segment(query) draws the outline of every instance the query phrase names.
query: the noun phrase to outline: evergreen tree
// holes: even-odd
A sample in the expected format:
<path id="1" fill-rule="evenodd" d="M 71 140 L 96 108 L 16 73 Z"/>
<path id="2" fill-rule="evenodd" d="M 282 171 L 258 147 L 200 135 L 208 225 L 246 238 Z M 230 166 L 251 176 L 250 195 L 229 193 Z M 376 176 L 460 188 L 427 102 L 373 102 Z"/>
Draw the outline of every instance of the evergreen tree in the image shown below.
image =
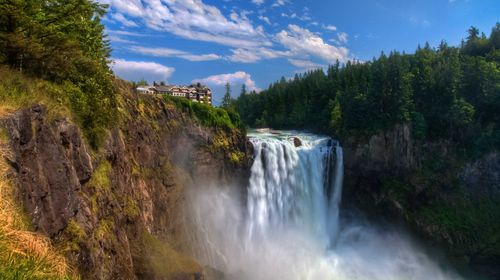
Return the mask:
<path id="1" fill-rule="evenodd" d="M 225 93 L 222 100 L 221 106 L 224 108 L 228 109 L 232 108 L 233 104 L 233 102 L 231 96 L 231 87 L 229 82 L 228 81 L 225 85 Z"/>
<path id="2" fill-rule="evenodd" d="M 138 86 L 147 86 L 148 84 L 147 82 L 144 78 L 140 80 L 136 83 L 137 85 Z"/>
<path id="3" fill-rule="evenodd" d="M 310 129 L 325 133 L 334 133 L 340 135 L 371 135 L 381 130 L 387 130 L 399 123 L 408 123 L 412 125 L 415 138 L 429 140 L 446 139 L 467 145 L 471 149 L 487 150 L 500 147 L 500 48 L 500 24 L 496 24 L 488 38 L 476 28 L 472 27 L 468 30 L 468 37 L 459 48 L 450 46 L 444 41 L 436 48 L 432 48 L 427 42 L 423 48 L 419 46 L 414 55 L 391 52 L 388 56 L 383 53 L 372 61 L 361 63 L 349 61 L 341 66 L 339 62 L 329 66 L 326 74 L 321 70 L 310 71 L 303 74 L 297 74 L 290 80 L 282 78 L 261 93 L 240 95 L 236 102 L 236 107 L 243 121 L 250 126 L 269 126 L 280 129 Z"/>
<path id="4" fill-rule="evenodd" d="M 25 74 L 57 82 L 75 85 L 74 87 L 68 86 L 68 95 L 78 119 L 92 146 L 97 146 L 104 133 L 103 127 L 109 124 L 114 115 L 113 105 L 115 101 L 113 93 L 112 74 L 108 66 L 110 51 L 109 42 L 105 39 L 104 28 L 100 21 L 105 12 L 107 6 L 90 0 L 8 0 L 0 2 L 0 57 L 0 63 L 4 63 Z"/>

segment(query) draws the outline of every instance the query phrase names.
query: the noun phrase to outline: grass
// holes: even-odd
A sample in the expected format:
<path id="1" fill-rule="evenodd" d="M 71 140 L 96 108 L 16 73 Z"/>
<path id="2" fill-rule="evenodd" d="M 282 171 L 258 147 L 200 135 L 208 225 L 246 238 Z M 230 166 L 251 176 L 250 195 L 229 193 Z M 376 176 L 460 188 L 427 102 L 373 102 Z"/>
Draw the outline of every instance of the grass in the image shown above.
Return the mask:
<path id="1" fill-rule="evenodd" d="M 29 78 L 24 76 L 19 73 L 4 66 L 0 66 L 0 97 L 0 114 L 7 114 L 11 112 L 37 104 L 42 104 L 47 107 L 47 111 L 50 119 L 61 117 L 73 116 L 69 107 L 69 99 L 61 86 L 42 80 Z"/>
<path id="2" fill-rule="evenodd" d="M 27 108 L 36 104 L 40 104 L 46 107 L 49 121 L 59 118 L 70 118 L 74 123 L 78 124 L 91 147 L 96 150 L 103 145 L 104 140 L 108 126 L 112 123 L 115 117 L 115 109 L 113 105 L 114 95 L 110 93 L 108 98 L 97 98 L 93 93 L 85 92 L 75 84 L 68 81 L 58 84 L 44 80 L 26 76 L 4 65 L 0 65 L 0 114 L 5 113 L 9 113 L 20 109 Z"/>
<path id="3" fill-rule="evenodd" d="M 7 152 L 6 145 L 6 139 L 1 136 L 0 143 L 0 248 L 0 279 L 7 280 L 15 280 L 28 279 L 38 280 L 47 279 L 51 280 L 68 279 L 72 278 L 72 273 L 65 259 L 51 244 L 50 240 L 46 237 L 36 233 L 29 231 L 29 223 L 24 215 L 21 207 L 15 203 L 13 188 L 13 183 L 8 179 L 7 174 L 9 168 L 3 158 Z"/>

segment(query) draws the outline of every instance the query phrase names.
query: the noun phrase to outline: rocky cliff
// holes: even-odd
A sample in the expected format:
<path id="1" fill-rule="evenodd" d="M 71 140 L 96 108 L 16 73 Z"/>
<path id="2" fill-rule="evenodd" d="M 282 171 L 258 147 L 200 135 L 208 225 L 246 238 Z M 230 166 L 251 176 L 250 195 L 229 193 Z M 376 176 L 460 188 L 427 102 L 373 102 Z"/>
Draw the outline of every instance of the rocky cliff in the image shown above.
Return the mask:
<path id="1" fill-rule="evenodd" d="M 353 138 L 344 139 L 345 157 L 345 199 L 353 201 L 362 208 L 366 208 L 390 219 L 397 217 L 411 226 L 434 245 L 444 244 L 450 256 L 461 270 L 470 267 L 474 270 L 496 279 L 500 276 L 498 265 L 500 261 L 500 152 L 491 152 L 479 158 L 468 158 L 457 145 L 446 141 L 434 142 L 423 142 L 413 139 L 409 125 L 397 125 L 391 130 L 377 134 L 365 139 Z"/>
<path id="2" fill-rule="evenodd" d="M 234 180 L 245 180 L 248 161 L 247 156 L 247 143 L 244 133 L 238 129 L 225 129 L 202 126 L 191 116 L 160 97 L 134 94 L 127 84 L 120 83 L 121 93 L 118 97 L 118 108 L 119 116 L 113 128 L 109 130 L 105 145 L 97 151 L 90 149 L 77 126 L 68 118 L 51 118 L 46 107 L 37 105 L 4 115 L 0 123 L 7 132 L 11 150 L 6 159 L 11 167 L 10 173 L 17 183 L 16 193 L 32 221 L 33 229 L 49 236 L 75 266 L 83 279 L 205 279 L 205 271 L 191 256 L 193 244 L 189 242 L 191 233 L 185 205 L 185 193 L 187 188 L 202 188 L 209 184 L 237 185 L 242 183 Z"/>

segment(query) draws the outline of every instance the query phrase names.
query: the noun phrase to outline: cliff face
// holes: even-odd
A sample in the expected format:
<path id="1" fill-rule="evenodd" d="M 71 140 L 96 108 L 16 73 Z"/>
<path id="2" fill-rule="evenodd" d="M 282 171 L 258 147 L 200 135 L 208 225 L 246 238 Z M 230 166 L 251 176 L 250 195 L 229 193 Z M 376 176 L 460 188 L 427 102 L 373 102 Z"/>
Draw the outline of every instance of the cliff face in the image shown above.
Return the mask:
<path id="1" fill-rule="evenodd" d="M 190 243 L 190 229 L 185 207 L 185 192 L 187 188 L 201 188 L 210 184 L 238 185 L 247 179 L 248 162 L 246 137 L 237 129 L 228 130 L 202 127 L 192 118 L 160 98 L 152 96 L 138 96 L 122 85 L 123 94 L 119 96 L 118 105 L 119 117 L 114 127 L 110 130 L 104 147 L 97 151 L 91 151 L 86 144 L 79 129 L 68 119 L 49 119 L 46 107 L 35 106 L 14 112 L 1 120 L 1 125 L 7 130 L 12 150 L 7 160 L 11 167 L 11 175 L 18 179 L 17 194 L 31 218 L 34 230 L 48 235 L 78 268 L 78 272 L 86 279 L 204 279 L 204 269 L 190 257 L 193 247 Z"/>
<path id="2" fill-rule="evenodd" d="M 495 278 L 500 277 L 498 266 L 500 262 L 500 173 L 500 153 L 492 152 L 477 159 L 471 159 L 461 155 L 459 147 L 447 142 L 422 142 L 413 140 L 410 127 L 406 125 L 398 125 L 391 130 L 374 135 L 367 139 L 356 139 L 352 138 L 344 140 L 345 160 L 345 198 L 354 202 L 362 208 L 366 208 L 392 219 L 398 217 L 413 227 L 416 231 L 436 245 L 445 244 L 449 255 L 460 268 L 470 267 L 476 271 Z"/>

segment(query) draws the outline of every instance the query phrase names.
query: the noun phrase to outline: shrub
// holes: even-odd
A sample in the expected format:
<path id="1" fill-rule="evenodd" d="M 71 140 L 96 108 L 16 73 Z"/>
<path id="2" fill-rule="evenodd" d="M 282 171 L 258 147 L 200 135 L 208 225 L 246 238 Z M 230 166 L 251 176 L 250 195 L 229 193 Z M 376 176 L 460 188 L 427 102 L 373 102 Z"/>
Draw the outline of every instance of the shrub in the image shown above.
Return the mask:
<path id="1" fill-rule="evenodd" d="M 177 108 L 193 117 L 202 125 L 206 127 L 220 128 L 229 130 L 242 127 L 242 125 L 238 114 L 234 111 L 221 108 L 216 108 L 206 104 L 196 103 L 184 98 L 174 97 L 169 96 L 165 95 L 164 97 L 165 101 L 171 104 L 174 104 Z"/>

